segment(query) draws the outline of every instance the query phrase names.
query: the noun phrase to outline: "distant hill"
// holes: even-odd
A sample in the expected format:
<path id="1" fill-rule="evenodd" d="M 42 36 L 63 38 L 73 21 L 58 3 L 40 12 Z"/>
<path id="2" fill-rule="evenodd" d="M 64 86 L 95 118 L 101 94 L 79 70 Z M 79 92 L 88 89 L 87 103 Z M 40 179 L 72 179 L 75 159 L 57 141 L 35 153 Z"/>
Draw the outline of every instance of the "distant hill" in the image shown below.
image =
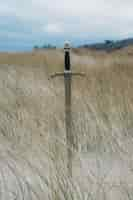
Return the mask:
<path id="1" fill-rule="evenodd" d="M 104 40 L 106 41 L 102 43 L 88 44 L 81 45 L 80 48 L 88 48 L 94 50 L 101 50 L 110 51 L 117 50 L 122 48 L 127 47 L 131 45 L 133 45 L 133 38 L 128 38 L 130 39 L 119 40 L 115 41 L 109 40 Z"/>
<path id="2" fill-rule="evenodd" d="M 56 46 L 50 45 L 52 44 L 49 44 L 41 46 L 35 45 L 33 48 L 34 51 L 41 50 L 52 49 L 56 49 Z"/>

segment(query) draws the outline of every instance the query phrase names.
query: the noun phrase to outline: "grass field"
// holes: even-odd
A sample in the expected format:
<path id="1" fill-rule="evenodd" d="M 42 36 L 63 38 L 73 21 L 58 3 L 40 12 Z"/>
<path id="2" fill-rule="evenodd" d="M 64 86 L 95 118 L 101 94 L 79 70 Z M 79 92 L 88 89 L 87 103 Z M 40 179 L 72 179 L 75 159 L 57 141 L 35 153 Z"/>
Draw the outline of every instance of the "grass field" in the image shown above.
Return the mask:
<path id="1" fill-rule="evenodd" d="M 74 78 L 72 84 L 72 125 L 76 148 L 73 160 L 73 179 L 69 179 L 66 174 L 66 146 L 64 116 L 64 85 L 63 78 L 50 79 L 50 75 L 56 71 L 63 71 L 64 54 L 62 50 L 56 50 L 40 52 L 22 53 L 0 53 L 0 153 L 1 158 L 0 163 L 0 200 L 8 199 L 23 200 L 35 199 L 64 200 L 129 200 L 133 198 L 133 47 L 124 49 L 110 53 L 88 51 L 83 49 L 79 50 L 74 50 L 71 55 L 73 71 L 81 71 L 86 73 L 86 78 Z"/>

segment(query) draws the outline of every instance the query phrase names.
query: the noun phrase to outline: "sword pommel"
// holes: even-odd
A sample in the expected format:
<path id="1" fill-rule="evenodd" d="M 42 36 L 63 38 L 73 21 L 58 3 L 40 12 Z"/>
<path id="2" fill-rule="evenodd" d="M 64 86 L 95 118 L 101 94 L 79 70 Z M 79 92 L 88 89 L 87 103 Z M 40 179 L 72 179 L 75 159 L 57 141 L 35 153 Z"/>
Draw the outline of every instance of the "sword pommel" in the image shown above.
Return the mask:
<path id="1" fill-rule="evenodd" d="M 67 40 L 64 44 L 64 51 L 66 52 L 70 52 L 71 46 L 70 47 L 70 42 L 68 41 Z"/>

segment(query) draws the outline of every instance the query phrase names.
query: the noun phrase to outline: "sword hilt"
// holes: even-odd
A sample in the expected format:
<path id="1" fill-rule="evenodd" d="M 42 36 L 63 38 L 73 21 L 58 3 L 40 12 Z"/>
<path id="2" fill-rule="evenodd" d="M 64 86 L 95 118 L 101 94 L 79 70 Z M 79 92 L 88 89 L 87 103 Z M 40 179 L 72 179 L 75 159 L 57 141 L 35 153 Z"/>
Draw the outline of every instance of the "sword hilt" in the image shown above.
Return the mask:
<path id="1" fill-rule="evenodd" d="M 65 70 L 64 68 L 65 71 L 70 71 L 71 69 L 70 56 L 70 51 L 71 47 L 70 49 L 70 43 L 69 42 L 65 42 L 64 47 L 65 57 L 65 61 L 64 59 L 65 63 L 64 62 L 65 66 Z"/>
<path id="2" fill-rule="evenodd" d="M 70 54 L 70 48 L 71 50 L 70 44 L 69 42 L 65 42 L 64 47 L 65 56 L 64 61 L 65 66 L 64 67 L 64 72 L 58 72 L 50 76 L 52 78 L 54 78 L 60 76 L 64 76 L 64 78 L 68 76 L 85 76 L 85 73 L 73 72 L 71 70 Z"/>

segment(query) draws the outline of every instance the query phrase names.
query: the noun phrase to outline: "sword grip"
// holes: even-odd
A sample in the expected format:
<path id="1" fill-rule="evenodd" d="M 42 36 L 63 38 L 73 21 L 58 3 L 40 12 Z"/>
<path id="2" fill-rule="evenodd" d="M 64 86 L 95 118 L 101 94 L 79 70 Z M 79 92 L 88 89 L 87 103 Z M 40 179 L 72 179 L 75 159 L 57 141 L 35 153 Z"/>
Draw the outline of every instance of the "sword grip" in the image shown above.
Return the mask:
<path id="1" fill-rule="evenodd" d="M 71 52 L 67 51 L 65 53 L 65 69 L 66 71 L 70 71 L 71 70 L 70 67 L 70 53 Z"/>
<path id="2" fill-rule="evenodd" d="M 65 42 L 64 48 L 65 56 L 65 64 L 64 62 L 65 66 L 65 70 L 64 68 L 65 71 L 70 71 L 71 69 L 70 56 L 70 43 L 69 42 Z"/>

